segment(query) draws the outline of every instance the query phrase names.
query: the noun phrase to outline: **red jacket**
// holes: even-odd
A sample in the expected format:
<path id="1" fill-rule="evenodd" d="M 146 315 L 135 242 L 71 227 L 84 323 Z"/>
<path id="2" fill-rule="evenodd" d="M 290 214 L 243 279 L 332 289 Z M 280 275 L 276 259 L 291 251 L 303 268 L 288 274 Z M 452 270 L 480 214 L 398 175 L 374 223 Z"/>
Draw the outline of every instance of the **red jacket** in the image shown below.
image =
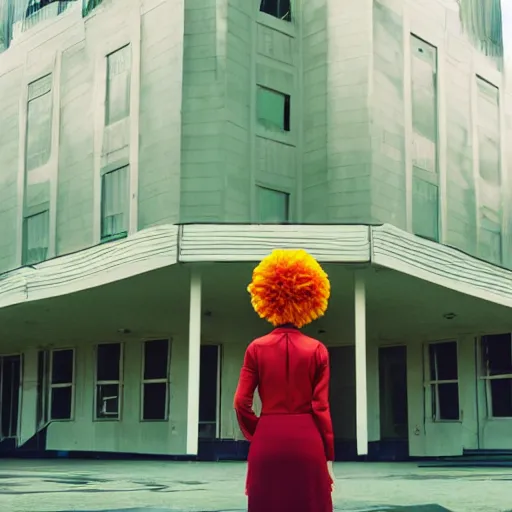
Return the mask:
<path id="1" fill-rule="evenodd" d="M 269 334 L 252 342 L 247 348 L 234 401 L 234 405 L 240 427 L 246 439 L 250 441 L 256 430 L 259 419 L 252 410 L 254 392 L 257 386 L 262 403 L 262 415 L 273 414 L 300 414 L 309 413 L 313 415 L 324 442 L 326 459 L 334 461 L 334 439 L 329 404 L 329 384 L 330 372 L 328 351 L 322 343 L 303 334 L 295 327 L 282 327 L 274 330 Z"/>

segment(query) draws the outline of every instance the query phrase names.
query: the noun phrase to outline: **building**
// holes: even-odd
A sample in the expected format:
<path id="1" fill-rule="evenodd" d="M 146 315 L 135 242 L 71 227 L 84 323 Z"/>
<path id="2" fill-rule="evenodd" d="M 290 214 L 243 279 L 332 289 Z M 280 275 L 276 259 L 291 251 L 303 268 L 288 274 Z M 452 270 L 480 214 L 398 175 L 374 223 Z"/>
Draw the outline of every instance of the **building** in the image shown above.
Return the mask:
<path id="1" fill-rule="evenodd" d="M 329 345 L 332 364 L 331 404 L 339 458 L 458 455 L 465 450 L 512 449 L 512 237 L 510 133 L 512 102 L 505 82 L 501 14 L 499 0 L 96 0 L 58 2 L 4 1 L 0 61 L 0 289 L 1 449 L 157 454 L 225 457 L 243 455 L 245 449 L 231 405 L 246 344 L 269 328 L 253 314 L 245 289 L 255 263 L 274 247 L 303 247 L 316 256 L 329 272 L 333 290 L 329 313 L 308 331 Z"/>

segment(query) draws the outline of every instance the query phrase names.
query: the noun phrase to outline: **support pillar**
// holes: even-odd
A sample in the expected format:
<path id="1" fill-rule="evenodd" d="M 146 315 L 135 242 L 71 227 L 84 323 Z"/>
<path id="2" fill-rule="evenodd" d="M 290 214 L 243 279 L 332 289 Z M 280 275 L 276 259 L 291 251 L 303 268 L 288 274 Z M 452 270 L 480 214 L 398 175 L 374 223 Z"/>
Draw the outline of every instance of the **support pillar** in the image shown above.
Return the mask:
<path id="1" fill-rule="evenodd" d="M 188 375 L 187 398 L 187 455 L 197 455 L 198 451 L 199 421 L 200 367 L 201 322 L 201 298 L 202 294 L 201 283 L 201 276 L 198 270 L 193 269 L 191 273 L 190 288 L 189 334 L 188 345 Z"/>
<path id="2" fill-rule="evenodd" d="M 357 442 L 357 451 L 358 455 L 368 455 L 368 426 L 367 391 L 367 366 L 366 333 L 366 292 L 364 276 L 360 273 L 356 271 L 355 278 L 355 293 L 354 297 L 355 309 L 355 355 L 356 377 L 356 420 Z"/>

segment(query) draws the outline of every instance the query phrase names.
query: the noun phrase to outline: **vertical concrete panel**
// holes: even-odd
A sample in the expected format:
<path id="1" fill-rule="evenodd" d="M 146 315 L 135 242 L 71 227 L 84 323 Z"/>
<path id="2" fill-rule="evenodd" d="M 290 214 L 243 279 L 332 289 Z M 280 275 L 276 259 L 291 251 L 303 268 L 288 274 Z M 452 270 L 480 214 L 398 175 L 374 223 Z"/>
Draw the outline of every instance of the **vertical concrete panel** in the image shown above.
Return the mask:
<path id="1" fill-rule="evenodd" d="M 403 25 L 401 12 L 396 10 L 396 2 L 387 0 L 374 0 L 373 5 L 373 68 L 371 105 L 372 109 L 372 153 L 373 157 L 371 186 L 372 190 L 372 216 L 375 221 L 391 223 L 401 229 L 406 229 L 406 211 L 405 204 L 406 190 L 405 167 L 404 98 L 404 56 Z"/>
<path id="2" fill-rule="evenodd" d="M 179 216 L 181 157 L 181 112 L 183 79 L 184 23 L 184 0 L 176 2 L 164 2 L 142 15 L 141 60 L 140 78 L 141 83 L 139 143 L 140 147 L 139 160 L 139 204 L 138 227 L 141 229 L 158 224 L 178 222 Z"/>

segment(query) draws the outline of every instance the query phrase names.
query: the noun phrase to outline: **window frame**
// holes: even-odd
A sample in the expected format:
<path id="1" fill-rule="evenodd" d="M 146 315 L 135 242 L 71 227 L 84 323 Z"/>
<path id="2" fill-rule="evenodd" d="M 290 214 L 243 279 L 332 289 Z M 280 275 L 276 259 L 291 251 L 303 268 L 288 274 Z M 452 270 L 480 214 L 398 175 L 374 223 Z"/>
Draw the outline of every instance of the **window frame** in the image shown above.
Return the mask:
<path id="1" fill-rule="evenodd" d="M 49 378 L 48 381 L 49 382 L 48 391 L 49 395 L 48 400 L 48 405 L 47 422 L 71 422 L 75 420 L 75 403 L 76 381 L 76 348 L 67 347 L 65 348 L 56 348 L 50 350 Z M 72 372 L 72 383 L 63 383 L 53 384 L 53 377 L 54 353 L 60 351 L 71 351 L 73 355 Z M 62 388 L 66 388 L 71 386 L 71 409 L 70 418 L 56 419 L 52 416 L 53 393 L 53 389 Z"/>
<path id="2" fill-rule="evenodd" d="M 269 134 L 279 135 L 287 137 L 292 133 L 292 117 L 291 102 L 292 96 L 291 94 L 263 84 L 258 82 L 256 85 L 256 113 L 255 117 L 257 126 L 266 133 Z M 270 128 L 260 121 L 259 110 L 259 92 L 260 90 L 272 93 L 276 95 L 282 96 L 284 100 L 283 105 L 283 123 L 282 121 L 283 128 L 275 129 Z"/>
<path id="3" fill-rule="evenodd" d="M 478 344 L 480 371 L 479 379 L 485 383 L 485 388 L 487 418 L 496 421 L 510 421 L 512 416 L 494 416 L 491 383 L 496 380 L 512 380 L 512 373 L 508 374 L 490 375 L 489 372 L 488 362 L 485 357 L 484 348 L 485 338 L 496 336 L 496 334 L 492 335 L 486 335 L 480 336 Z M 512 333 L 503 333 L 499 335 L 509 334 L 511 346 L 512 344 Z"/>
<path id="4" fill-rule="evenodd" d="M 132 42 L 130 41 L 120 46 L 106 54 L 105 58 L 106 72 L 104 106 L 104 126 L 107 128 L 130 118 L 131 114 L 131 103 L 133 75 L 134 69 L 133 70 L 134 59 Z M 125 50 L 128 50 L 130 59 L 129 63 L 127 80 L 128 82 L 127 114 L 122 117 L 114 119 L 111 118 L 110 106 L 111 90 L 111 82 L 110 59 L 115 55 Z"/>
<path id="5" fill-rule="evenodd" d="M 146 339 L 141 342 L 141 363 L 140 386 L 140 408 L 139 421 L 143 423 L 168 422 L 170 418 L 170 391 L 171 357 L 172 339 L 163 337 L 165 338 L 156 338 Z M 156 342 L 157 341 L 167 341 L 167 374 L 166 378 L 152 379 L 146 379 L 144 378 L 146 358 L 145 349 L 146 343 Z M 144 389 L 146 384 L 163 384 L 166 383 L 165 415 L 163 419 L 144 419 Z"/>
<path id="6" fill-rule="evenodd" d="M 256 183 L 256 223 L 263 225 L 288 225 L 292 223 L 292 195 L 290 191 L 278 188 L 275 188 L 266 184 Z M 260 215 L 260 208 L 259 210 L 260 201 L 259 194 L 263 191 L 268 191 L 277 193 L 282 195 L 286 197 L 286 220 L 277 222 L 265 222 L 261 220 Z"/>
<path id="7" fill-rule="evenodd" d="M 33 266 L 48 260 L 49 259 L 50 243 L 50 232 L 51 214 L 49 205 L 45 205 L 44 207 L 33 212 L 27 212 L 23 217 L 22 248 L 22 266 Z M 29 220 L 44 214 L 47 214 L 48 218 L 48 230 L 47 235 L 48 243 L 46 249 L 46 257 L 41 260 L 37 260 L 32 261 L 28 259 L 28 224 Z"/>
<path id="8" fill-rule="evenodd" d="M 434 423 L 462 423 L 460 387 L 459 358 L 459 342 L 456 338 L 436 341 L 427 342 L 424 347 L 424 387 L 426 396 L 425 405 L 425 417 Z M 457 358 L 457 379 L 437 379 L 437 358 L 435 358 L 436 367 L 435 371 L 436 379 L 431 379 L 430 346 L 445 344 L 447 343 L 455 343 Z M 439 408 L 439 386 L 445 384 L 457 384 L 459 410 L 458 419 L 446 419 L 438 418 L 437 412 Z M 433 388 L 435 388 L 435 396 L 433 396 Z M 434 399 L 436 408 L 434 408 Z"/>
<path id="9" fill-rule="evenodd" d="M 126 238 L 128 236 L 130 229 L 130 190 L 131 168 L 129 163 L 125 163 L 121 165 L 118 165 L 113 168 L 108 169 L 101 172 L 100 181 L 100 243 L 105 243 Z M 109 175 L 121 171 L 125 172 L 125 188 L 124 192 L 125 204 L 125 208 L 124 217 L 125 215 L 124 231 L 111 235 L 103 236 L 103 226 L 105 217 L 104 212 L 104 203 L 103 199 L 105 178 Z"/>
<path id="10" fill-rule="evenodd" d="M 258 11 L 261 15 L 268 16 L 280 22 L 289 23 L 294 23 L 294 0 L 287 0 L 289 3 L 289 7 L 288 16 L 283 17 L 281 18 L 276 15 L 274 15 L 262 10 L 262 5 L 264 0 L 259 0 L 259 4 Z M 279 11 L 279 7 L 283 0 L 276 0 L 277 11 Z"/>
<path id="11" fill-rule="evenodd" d="M 124 343 L 120 342 L 101 342 L 94 345 L 94 359 L 95 363 L 94 384 L 93 413 L 93 421 L 98 422 L 113 421 L 122 422 L 124 387 Z M 120 345 L 119 364 L 119 380 L 98 380 L 98 347 L 106 345 Z M 112 415 L 105 417 L 98 417 L 98 390 L 100 386 L 107 386 L 110 385 L 118 385 L 118 409 L 117 416 Z"/>

